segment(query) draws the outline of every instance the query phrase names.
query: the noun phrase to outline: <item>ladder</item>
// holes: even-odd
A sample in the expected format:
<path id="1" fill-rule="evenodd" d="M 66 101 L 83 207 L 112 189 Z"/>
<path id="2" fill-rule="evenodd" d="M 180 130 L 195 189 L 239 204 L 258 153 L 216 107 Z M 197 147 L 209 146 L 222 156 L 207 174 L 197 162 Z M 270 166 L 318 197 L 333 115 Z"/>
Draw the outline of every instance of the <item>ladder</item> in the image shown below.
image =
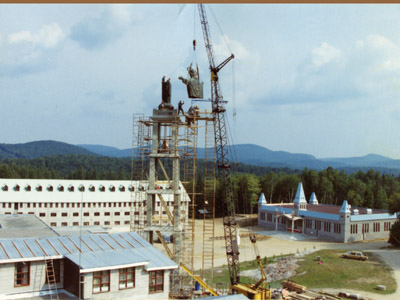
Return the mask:
<path id="1" fill-rule="evenodd" d="M 57 280 L 55 272 L 54 267 L 53 259 L 47 259 L 45 260 L 46 274 L 46 282 L 48 286 L 48 290 L 50 291 L 49 295 L 51 300 L 55 299 L 59 300 L 58 292 L 57 287 Z"/>

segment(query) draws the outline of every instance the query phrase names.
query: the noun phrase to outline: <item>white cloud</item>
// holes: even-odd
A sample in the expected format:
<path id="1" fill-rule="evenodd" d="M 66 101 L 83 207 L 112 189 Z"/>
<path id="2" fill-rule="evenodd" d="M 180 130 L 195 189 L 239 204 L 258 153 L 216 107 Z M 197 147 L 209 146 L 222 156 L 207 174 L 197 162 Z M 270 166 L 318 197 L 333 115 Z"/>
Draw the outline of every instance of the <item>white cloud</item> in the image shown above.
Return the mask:
<path id="1" fill-rule="evenodd" d="M 111 43 L 119 39 L 130 27 L 135 19 L 141 19 L 140 15 L 134 15 L 133 6 L 123 5 L 108 5 L 100 16 L 89 18 L 72 26 L 70 38 L 75 41 L 81 46 L 89 50 L 97 50 L 102 49 Z"/>
<path id="2" fill-rule="evenodd" d="M 55 23 L 51 23 L 53 24 L 43 25 L 38 33 L 33 33 L 30 31 L 22 31 L 8 35 L 8 43 L 12 45 L 13 44 L 18 44 L 29 43 L 35 46 L 46 48 L 51 48 L 55 47 L 63 40 L 64 36 L 63 32 L 59 25 Z"/>
<path id="3" fill-rule="evenodd" d="M 13 33 L 6 35 L 0 36 L 0 76 L 17 76 L 40 72 L 48 68 L 50 59 L 62 43 L 64 39 L 64 34 L 58 23 L 44 24 L 37 32 L 26 30 Z"/>
<path id="4" fill-rule="evenodd" d="M 313 65 L 317 68 L 321 67 L 321 66 L 330 62 L 339 56 L 340 56 L 341 52 L 340 49 L 338 49 L 332 46 L 325 42 L 324 42 L 318 47 L 313 49 L 312 52 L 312 59 Z"/>

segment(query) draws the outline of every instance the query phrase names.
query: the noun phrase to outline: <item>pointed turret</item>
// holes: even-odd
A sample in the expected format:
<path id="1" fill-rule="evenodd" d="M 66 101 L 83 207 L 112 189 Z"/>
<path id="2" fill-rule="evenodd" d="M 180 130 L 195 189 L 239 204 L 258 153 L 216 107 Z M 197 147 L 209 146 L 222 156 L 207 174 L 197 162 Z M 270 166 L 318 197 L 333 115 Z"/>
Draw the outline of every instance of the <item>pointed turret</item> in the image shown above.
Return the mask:
<path id="1" fill-rule="evenodd" d="M 344 213 L 344 214 L 348 213 L 350 214 L 351 212 L 350 207 L 347 201 L 348 200 L 344 200 L 344 201 L 341 207 L 340 212 L 340 213 Z"/>
<path id="2" fill-rule="evenodd" d="M 309 204 L 318 205 L 318 203 L 319 205 L 318 200 L 314 192 L 313 192 L 310 199 Z"/>
<path id="3" fill-rule="evenodd" d="M 258 204 L 261 205 L 266 205 L 267 203 L 266 199 L 263 193 L 262 192 L 258 201 Z"/>
<path id="4" fill-rule="evenodd" d="M 303 188 L 301 181 L 298 186 L 298 187 L 295 198 L 293 202 L 294 204 L 294 208 L 298 210 L 306 210 L 307 201 L 306 200 Z"/>

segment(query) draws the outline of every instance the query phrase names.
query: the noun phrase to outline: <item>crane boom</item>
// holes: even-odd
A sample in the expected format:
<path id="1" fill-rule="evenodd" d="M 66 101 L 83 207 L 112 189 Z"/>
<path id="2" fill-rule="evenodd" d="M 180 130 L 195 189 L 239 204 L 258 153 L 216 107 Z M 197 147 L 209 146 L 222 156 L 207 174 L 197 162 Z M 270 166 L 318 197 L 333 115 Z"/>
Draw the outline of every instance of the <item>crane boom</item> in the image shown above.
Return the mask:
<path id="1" fill-rule="evenodd" d="M 218 73 L 228 62 L 234 58 L 233 54 L 216 67 L 214 58 L 209 27 L 206 15 L 204 4 L 198 4 L 198 7 L 205 45 L 208 57 L 211 74 L 211 94 L 212 110 L 215 117 L 214 125 L 218 175 L 220 179 L 227 210 L 227 215 L 223 217 L 224 232 L 227 260 L 230 277 L 230 281 L 232 286 L 240 283 L 239 268 L 239 254 L 237 232 L 236 228 L 235 213 L 232 188 L 230 175 L 231 175 L 230 163 L 228 153 L 228 140 L 225 116 L 225 101 L 222 101 L 223 97 L 220 88 L 218 78 Z"/>

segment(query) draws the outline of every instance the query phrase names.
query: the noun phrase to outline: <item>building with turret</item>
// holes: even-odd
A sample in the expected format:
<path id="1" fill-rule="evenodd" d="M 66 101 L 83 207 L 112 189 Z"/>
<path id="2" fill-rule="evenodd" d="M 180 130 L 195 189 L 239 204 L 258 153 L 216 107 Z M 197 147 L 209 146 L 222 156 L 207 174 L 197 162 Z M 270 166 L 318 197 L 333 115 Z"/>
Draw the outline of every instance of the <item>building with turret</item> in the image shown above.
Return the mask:
<path id="1" fill-rule="evenodd" d="M 397 216 L 385 210 L 372 209 L 366 208 L 352 208 L 350 204 L 345 200 L 342 205 L 335 205 L 319 204 L 314 192 L 307 203 L 302 184 L 300 181 L 293 203 L 267 203 L 265 196 L 262 193 L 258 202 L 258 224 L 272 230 L 289 231 L 296 233 L 300 233 L 326 240 L 345 243 L 366 240 L 383 239 L 389 237 L 390 228 L 397 221 Z"/>

